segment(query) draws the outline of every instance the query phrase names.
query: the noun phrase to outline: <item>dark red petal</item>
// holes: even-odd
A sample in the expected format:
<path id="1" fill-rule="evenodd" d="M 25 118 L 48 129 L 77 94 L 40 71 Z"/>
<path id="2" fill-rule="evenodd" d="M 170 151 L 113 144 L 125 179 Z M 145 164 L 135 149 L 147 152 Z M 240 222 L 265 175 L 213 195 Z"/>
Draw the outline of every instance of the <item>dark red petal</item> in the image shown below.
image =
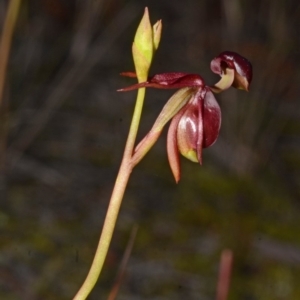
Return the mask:
<path id="1" fill-rule="evenodd" d="M 122 89 L 117 90 L 120 91 L 128 91 L 144 87 L 149 87 L 163 89 L 171 89 L 187 87 L 202 87 L 204 86 L 204 82 L 202 78 L 198 75 L 197 74 L 177 73 L 164 73 L 160 74 L 157 74 L 150 78 L 149 79 L 148 81 L 130 86 Z"/>
<path id="2" fill-rule="evenodd" d="M 219 132 L 221 124 L 221 111 L 220 107 L 215 98 L 213 94 L 209 89 L 206 93 L 204 100 L 203 119 L 204 138 L 203 141 L 203 148 L 206 148 L 212 145 L 216 140 L 219 134 Z"/>
<path id="3" fill-rule="evenodd" d="M 237 53 L 229 51 L 224 51 L 216 57 L 211 61 L 211 70 L 215 73 L 221 75 L 223 74 L 223 71 L 227 68 L 231 68 L 238 72 L 236 73 L 247 81 L 247 89 L 250 84 L 252 80 L 252 66 L 250 62 L 245 58 Z M 239 82 L 238 82 L 234 82 L 233 86 L 238 87 L 239 87 Z M 237 81 L 241 80 L 237 79 Z"/>
<path id="4" fill-rule="evenodd" d="M 198 101 L 194 98 L 188 105 L 187 103 L 187 108 L 181 118 L 178 124 L 177 131 L 177 140 L 178 148 L 180 153 L 191 161 L 198 162 L 197 153 L 196 153 L 198 137 Z"/>
<path id="5" fill-rule="evenodd" d="M 201 95 L 200 96 L 197 101 L 198 107 L 198 112 L 197 137 L 197 143 L 196 147 L 197 153 L 197 157 L 200 164 L 201 166 L 202 164 L 202 152 L 204 141 L 204 131 L 203 112 L 203 101 L 204 101 Z"/>
<path id="6" fill-rule="evenodd" d="M 165 81 L 167 83 L 171 83 L 172 81 L 176 81 L 176 80 L 181 78 L 187 75 L 189 75 L 188 73 L 178 72 L 171 72 L 169 73 L 163 73 L 157 74 L 151 77 L 149 77 L 149 81 L 159 83 L 161 83 Z"/>
<path id="7" fill-rule="evenodd" d="M 157 74 L 155 75 L 151 78 L 149 80 L 150 83 L 157 83 L 163 86 L 170 86 L 167 88 L 171 88 L 192 87 L 201 87 L 205 84 L 204 83 L 203 79 L 198 75 L 197 74 L 179 73 L 173 72 L 175 73 L 167 73 Z"/>

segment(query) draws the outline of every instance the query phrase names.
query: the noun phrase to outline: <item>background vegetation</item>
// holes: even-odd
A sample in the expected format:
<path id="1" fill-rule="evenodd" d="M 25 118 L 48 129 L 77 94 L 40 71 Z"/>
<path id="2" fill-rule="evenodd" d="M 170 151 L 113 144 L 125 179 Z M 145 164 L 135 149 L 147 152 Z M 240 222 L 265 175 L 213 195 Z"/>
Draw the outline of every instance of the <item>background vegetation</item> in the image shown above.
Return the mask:
<path id="1" fill-rule="evenodd" d="M 120 72 L 133 70 L 131 42 L 145 6 L 149 7 L 152 20 L 163 19 L 163 37 L 152 68 L 153 73 L 179 71 L 201 74 L 209 84 L 218 78 L 209 70 L 210 60 L 225 49 L 239 52 L 253 63 L 254 79 L 249 93 L 232 90 L 217 97 L 224 113 L 220 137 L 214 146 L 204 151 L 202 168 L 182 158 L 182 179 L 176 186 L 167 162 L 164 135 L 133 173 L 124 201 L 111 248 L 102 276 L 89 299 L 105 299 L 111 287 L 132 228 L 136 223 L 140 226 L 118 299 L 214 299 L 219 259 L 222 249 L 229 248 L 234 251 L 234 267 L 229 299 L 270 299 L 283 300 L 300 299 L 300 109 L 299 105 L 300 85 L 300 5 L 297 1 L 245 0 L 169 1 L 113 0 L 107 1 L 23 0 L 11 50 L 4 97 L 8 118 L 5 164 L 1 172 L 0 253 L 0 299 L 71 299 L 87 274 L 98 240 L 108 201 L 121 158 L 134 104 L 135 92 L 118 94 L 116 89 L 133 83 L 131 79 L 118 77 Z M 147 132 L 172 91 L 148 90 L 140 137 Z M 2 26 L 8 1 L 0 1 L 0 19 Z"/>

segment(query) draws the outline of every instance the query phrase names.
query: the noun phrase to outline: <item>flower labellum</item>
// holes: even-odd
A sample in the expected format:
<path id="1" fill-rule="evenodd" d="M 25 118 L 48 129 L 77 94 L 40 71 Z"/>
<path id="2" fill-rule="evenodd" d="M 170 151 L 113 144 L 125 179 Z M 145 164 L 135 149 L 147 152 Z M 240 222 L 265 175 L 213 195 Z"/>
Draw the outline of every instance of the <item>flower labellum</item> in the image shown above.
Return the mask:
<path id="1" fill-rule="evenodd" d="M 211 69 L 214 73 L 218 74 L 223 77 L 224 74 L 226 74 L 226 70 L 231 69 L 229 70 L 234 70 L 234 77 L 233 81 L 232 86 L 236 88 L 248 91 L 249 90 L 249 86 L 252 80 L 252 65 L 248 60 L 237 53 L 229 51 L 224 51 L 216 57 L 211 61 Z"/>

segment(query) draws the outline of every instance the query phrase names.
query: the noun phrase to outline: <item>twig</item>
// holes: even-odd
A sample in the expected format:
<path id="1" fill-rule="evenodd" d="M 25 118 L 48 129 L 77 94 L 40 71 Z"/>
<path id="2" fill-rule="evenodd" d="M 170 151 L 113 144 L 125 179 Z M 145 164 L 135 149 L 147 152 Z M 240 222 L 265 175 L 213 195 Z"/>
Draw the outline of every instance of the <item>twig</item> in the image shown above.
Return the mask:
<path id="1" fill-rule="evenodd" d="M 6 17 L 4 23 L 3 30 L 1 38 L 0 51 L 0 106 L 2 106 L 3 100 L 3 95 L 7 68 L 9 56 L 11 45 L 12 37 L 16 22 L 20 6 L 21 0 L 11 0 L 8 7 Z"/>
<path id="2" fill-rule="evenodd" d="M 134 226 L 131 232 L 130 238 L 126 247 L 119 269 L 116 279 L 112 289 L 108 297 L 108 300 L 115 300 L 119 290 L 124 277 L 127 264 L 132 251 L 138 228 L 138 226 Z"/>
<path id="3" fill-rule="evenodd" d="M 5 20 L 4 22 L 0 45 L 0 117 L 1 121 L 0 128 L 0 168 L 1 176 L 0 181 L 2 184 L 4 177 L 6 154 L 7 142 L 8 120 L 8 106 L 4 104 L 3 97 L 4 99 L 4 90 L 7 72 L 7 69 L 13 33 L 19 11 L 21 0 L 11 0 L 9 3 Z"/>

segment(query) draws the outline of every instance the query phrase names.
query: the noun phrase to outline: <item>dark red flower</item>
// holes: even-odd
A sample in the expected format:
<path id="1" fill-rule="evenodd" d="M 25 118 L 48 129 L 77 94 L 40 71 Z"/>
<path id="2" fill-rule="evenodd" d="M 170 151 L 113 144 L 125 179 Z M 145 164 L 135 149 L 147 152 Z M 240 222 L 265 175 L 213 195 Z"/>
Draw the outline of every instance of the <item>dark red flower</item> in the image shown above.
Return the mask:
<path id="1" fill-rule="evenodd" d="M 248 90 L 252 77 L 252 67 L 249 61 L 238 54 L 233 52 L 226 51 L 222 53 L 211 62 L 211 67 L 212 71 L 220 75 L 221 79 L 218 83 L 213 86 L 209 86 L 205 85 L 204 81 L 198 74 L 176 73 L 162 73 L 149 78 L 146 82 L 138 83 L 118 91 L 128 91 L 140 88 L 147 87 L 166 89 L 181 88 L 166 103 L 150 131 L 136 148 L 132 158 L 133 163 L 137 163 L 153 145 L 157 140 L 163 128 L 168 121 L 172 119 L 168 132 L 167 143 L 167 149 L 170 166 L 177 183 L 180 178 L 180 172 L 179 153 L 194 162 L 202 163 L 202 149 L 211 146 L 216 140 L 219 134 L 221 122 L 221 110 L 212 92 L 220 92 L 232 86 L 242 89 Z M 134 73 L 129 72 L 121 74 L 130 77 L 135 77 Z"/>

